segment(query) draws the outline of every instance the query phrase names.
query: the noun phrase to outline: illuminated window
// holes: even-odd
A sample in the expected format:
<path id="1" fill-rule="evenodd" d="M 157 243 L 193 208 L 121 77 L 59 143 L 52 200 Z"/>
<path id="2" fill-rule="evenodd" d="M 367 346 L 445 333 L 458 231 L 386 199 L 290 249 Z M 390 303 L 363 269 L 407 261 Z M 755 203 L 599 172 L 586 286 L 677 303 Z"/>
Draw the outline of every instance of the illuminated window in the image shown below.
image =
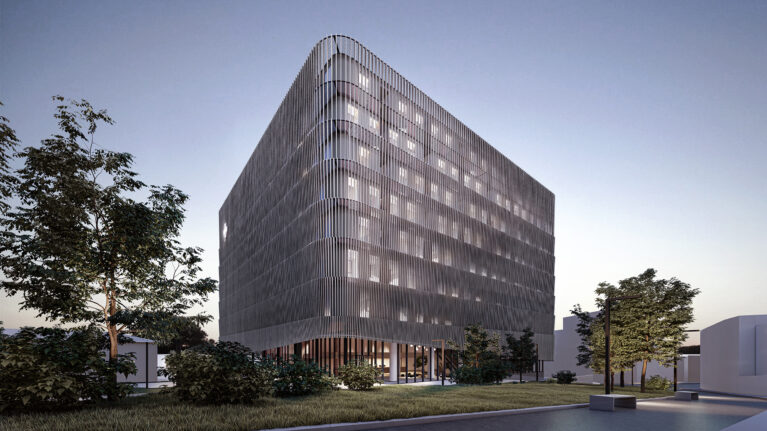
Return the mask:
<path id="1" fill-rule="evenodd" d="M 398 197 L 394 195 L 390 195 L 390 213 L 393 215 L 399 216 Z"/>
<path id="2" fill-rule="evenodd" d="M 431 129 L 431 133 L 436 136 L 438 134 L 439 130 L 439 129 L 436 125 L 432 124 Z"/>
<path id="3" fill-rule="evenodd" d="M 349 117 L 353 122 L 357 123 L 359 118 L 359 112 L 358 108 L 357 108 L 350 103 L 348 103 L 347 106 L 347 113 Z"/>
<path id="4" fill-rule="evenodd" d="M 416 236 L 414 241 L 415 249 L 413 254 L 417 257 L 422 258 L 424 257 L 424 238 L 422 237 Z"/>
<path id="5" fill-rule="evenodd" d="M 378 187 L 371 185 L 369 185 L 369 191 L 370 205 L 376 208 L 380 207 L 380 191 Z"/>
<path id="6" fill-rule="evenodd" d="M 445 204 L 449 206 L 452 206 L 453 204 L 453 193 L 450 191 L 445 191 Z"/>
<path id="7" fill-rule="evenodd" d="M 430 184 L 431 194 L 431 198 L 435 200 L 439 200 L 439 188 L 437 184 L 433 183 Z"/>
<path id="8" fill-rule="evenodd" d="M 459 227 L 458 222 L 455 222 L 455 220 L 452 224 L 451 235 L 454 239 L 458 239 L 459 231 Z"/>
<path id="9" fill-rule="evenodd" d="M 421 313 L 420 312 L 417 316 L 417 323 L 423 323 L 424 321 L 424 315 Z"/>
<path id="10" fill-rule="evenodd" d="M 390 285 L 399 286 L 399 275 L 398 266 L 397 262 L 390 260 L 389 263 L 390 279 L 389 283 Z"/>
<path id="11" fill-rule="evenodd" d="M 481 210 L 481 221 L 485 224 L 487 224 L 488 218 L 488 214 L 487 210 L 483 210 L 485 209 Z"/>
<path id="12" fill-rule="evenodd" d="M 432 243 L 432 248 L 431 253 L 432 257 L 432 261 L 438 263 L 440 259 L 439 258 L 439 248 L 438 244 L 434 243 Z"/>
<path id="13" fill-rule="evenodd" d="M 359 317 L 364 318 L 369 318 L 370 316 L 370 301 L 369 297 L 365 294 L 364 293 L 360 295 L 360 308 Z"/>
<path id="14" fill-rule="evenodd" d="M 416 124 L 421 125 L 423 121 L 423 117 L 419 114 L 416 113 L 415 116 L 415 120 Z"/>
<path id="15" fill-rule="evenodd" d="M 474 219 L 475 217 L 476 219 L 476 207 L 473 203 L 469 205 L 469 216 Z"/>
<path id="16" fill-rule="evenodd" d="M 441 159 L 438 159 L 438 166 L 439 170 L 444 172 L 444 171 L 446 167 L 445 161 Z"/>
<path id="17" fill-rule="evenodd" d="M 416 212 L 415 205 L 411 202 L 407 202 L 406 207 L 406 216 L 409 221 L 414 222 L 416 219 Z"/>
<path id="18" fill-rule="evenodd" d="M 445 138 L 445 142 L 448 147 L 452 147 L 452 137 L 450 135 L 446 135 Z"/>
<path id="19" fill-rule="evenodd" d="M 431 323 L 437 325 L 439 321 L 437 317 L 433 317 L 431 321 Z"/>
<path id="20" fill-rule="evenodd" d="M 464 232 L 464 242 L 468 244 L 471 244 L 471 230 L 469 227 L 465 227 Z"/>
<path id="21" fill-rule="evenodd" d="M 471 188 L 471 178 L 468 174 L 464 174 L 464 186 L 468 188 Z"/>
<path id="22" fill-rule="evenodd" d="M 424 179 L 422 176 L 418 175 L 414 175 L 414 183 L 415 189 L 421 193 L 425 192 L 424 191 Z"/>
<path id="23" fill-rule="evenodd" d="M 469 266 L 469 272 L 472 273 L 476 273 L 476 267 L 474 263 L 470 263 Z"/>
<path id="24" fill-rule="evenodd" d="M 451 266 L 452 264 L 452 256 L 450 250 L 446 248 L 443 252 L 443 263 L 448 266 Z"/>
<path id="25" fill-rule="evenodd" d="M 444 234 L 445 234 L 446 228 L 446 220 L 445 216 L 440 215 L 439 217 L 438 215 L 438 226 L 437 228 L 439 233 Z"/>
<path id="26" fill-rule="evenodd" d="M 475 186 L 475 190 L 478 194 L 482 194 L 483 192 L 483 186 L 481 182 L 480 181 L 476 181 Z"/>
<path id="27" fill-rule="evenodd" d="M 358 200 L 359 198 L 357 183 L 358 185 L 358 180 L 352 177 L 348 177 L 347 197 L 350 199 L 354 200 Z"/>
<path id="28" fill-rule="evenodd" d="M 358 278 L 359 274 L 358 261 L 358 251 L 354 250 L 347 250 L 347 277 Z"/>
<path id="29" fill-rule="evenodd" d="M 393 145 L 398 146 L 398 142 L 399 134 L 398 132 L 392 129 L 389 129 L 389 139 L 390 141 Z"/>
<path id="30" fill-rule="evenodd" d="M 379 127 L 379 121 L 375 118 L 372 116 L 370 116 L 369 119 L 369 127 L 373 129 L 377 132 Z"/>
<path id="31" fill-rule="evenodd" d="M 407 141 L 407 150 L 411 152 L 411 153 L 415 153 L 416 149 L 416 143 L 413 141 L 409 139 Z"/>
<path id="32" fill-rule="evenodd" d="M 459 175 L 459 171 L 457 167 L 451 166 L 451 176 L 456 180 L 457 180 Z"/>
<path id="33" fill-rule="evenodd" d="M 359 73 L 358 76 L 358 81 L 361 88 L 368 89 L 369 87 L 369 78 L 361 73 Z"/>
<path id="34" fill-rule="evenodd" d="M 370 275 L 369 279 L 374 282 L 380 282 L 380 257 L 372 255 L 370 257 Z"/>
<path id="35" fill-rule="evenodd" d="M 370 220 L 365 217 L 359 217 L 358 221 L 359 237 L 360 240 L 368 242 L 370 241 Z"/>
<path id="36" fill-rule="evenodd" d="M 367 166 L 369 165 L 369 155 L 370 151 L 366 148 L 362 146 L 358 147 L 359 158 L 359 162 L 364 165 Z"/>
<path id="37" fill-rule="evenodd" d="M 400 252 L 404 253 L 408 253 L 408 236 L 406 232 L 404 231 L 400 231 L 399 234 L 399 246 Z"/>
<path id="38" fill-rule="evenodd" d="M 519 216 L 520 214 L 519 208 L 518 204 L 514 203 L 513 208 L 513 213 L 515 216 Z"/>
<path id="39" fill-rule="evenodd" d="M 408 320 L 407 312 L 405 310 L 401 310 L 400 313 L 399 320 L 402 322 L 407 322 Z"/>
<path id="40" fill-rule="evenodd" d="M 482 246 L 482 237 L 481 233 L 478 232 L 476 236 L 475 237 L 475 244 L 476 246 L 481 248 Z"/>
<path id="41" fill-rule="evenodd" d="M 398 101 L 398 108 L 401 113 L 406 114 L 407 112 L 407 108 L 406 104 L 401 101 Z"/>
<path id="42" fill-rule="evenodd" d="M 402 183 L 403 184 L 407 184 L 408 173 L 406 168 L 402 167 L 398 167 L 398 181 Z"/>

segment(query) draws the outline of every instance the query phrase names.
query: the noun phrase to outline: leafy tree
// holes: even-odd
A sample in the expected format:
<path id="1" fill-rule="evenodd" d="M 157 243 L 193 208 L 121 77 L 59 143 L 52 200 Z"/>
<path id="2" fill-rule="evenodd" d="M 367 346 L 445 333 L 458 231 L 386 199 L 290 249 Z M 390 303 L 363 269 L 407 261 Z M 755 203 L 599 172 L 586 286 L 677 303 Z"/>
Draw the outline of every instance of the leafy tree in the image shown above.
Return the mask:
<path id="1" fill-rule="evenodd" d="M 611 367 L 610 374 L 610 385 L 614 387 L 614 373 L 620 372 L 621 387 L 625 385 L 624 380 L 625 370 L 631 369 L 638 360 L 637 356 L 628 338 L 630 334 L 625 331 L 626 323 L 635 318 L 634 311 L 626 300 L 611 301 L 610 320 L 611 335 L 610 350 Z M 593 369 L 598 372 L 604 372 L 605 311 L 606 299 L 627 295 L 622 289 L 606 282 L 601 282 L 595 292 L 597 294 L 596 303 L 600 310 L 592 321 L 592 327 Z"/>
<path id="2" fill-rule="evenodd" d="M 13 186 L 16 184 L 16 179 L 11 172 L 10 161 L 16 148 L 19 143 L 14 130 L 10 127 L 8 119 L 4 116 L 0 115 L 0 214 L 4 214 L 11 207 L 7 201 L 12 195 Z M 1 101 L 0 106 L 4 106 Z"/>
<path id="3" fill-rule="evenodd" d="M 623 295 L 639 295 L 640 298 L 620 301 L 618 317 L 619 325 L 625 345 L 623 348 L 635 359 L 642 362 L 641 391 L 645 392 L 647 364 L 654 359 L 664 365 L 672 365 L 681 344 L 688 338 L 683 329 L 694 320 L 692 305 L 692 300 L 700 291 L 675 278 L 667 279 L 656 279 L 657 271 L 651 268 L 638 275 L 619 281 L 619 289 Z"/>
<path id="4" fill-rule="evenodd" d="M 476 384 L 482 384 L 500 382 L 506 374 L 505 367 L 500 354 L 499 337 L 495 334 L 490 334 L 479 325 L 473 324 L 464 328 L 464 342 L 461 347 L 452 341 L 448 343 L 451 349 L 458 351 L 459 365 L 451 374 L 451 379 L 459 383 Z"/>
<path id="5" fill-rule="evenodd" d="M 506 358 L 512 366 L 512 370 L 519 373 L 519 381 L 522 382 L 522 373 L 527 372 L 532 370 L 535 364 L 537 358 L 534 340 L 534 334 L 530 327 L 524 329 L 522 334 L 518 340 L 513 334 L 507 334 L 507 344 L 504 348 Z"/>
<path id="6" fill-rule="evenodd" d="M 134 329 L 134 333 L 139 336 L 155 340 L 158 344 L 158 353 L 162 353 L 166 354 L 172 351 L 179 351 L 212 341 L 207 338 L 207 334 L 196 320 L 187 316 L 172 316 L 162 319 L 151 319 L 145 323 L 150 326 Z"/>
<path id="7" fill-rule="evenodd" d="M 578 353 L 577 358 L 577 365 L 590 367 L 592 359 L 591 341 L 592 331 L 591 327 L 594 318 L 590 313 L 583 311 L 580 305 L 576 304 L 570 312 L 577 317 L 578 321 L 576 328 L 576 333 L 580 336 L 581 342 L 577 347 Z"/>
<path id="8" fill-rule="evenodd" d="M 38 310 L 40 316 L 65 323 L 90 322 L 98 324 L 108 332 L 110 361 L 117 361 L 118 336 L 135 328 L 145 328 L 186 312 L 193 306 L 201 304 L 218 286 L 211 278 L 199 278 L 201 248 L 180 246 L 179 235 L 184 219 L 184 205 L 189 197 L 171 185 L 147 187 L 132 169 L 133 157 L 129 154 L 104 149 L 95 143 L 95 133 L 99 125 L 114 123 L 105 110 L 96 110 L 85 100 L 65 102 L 61 96 L 55 96 L 56 117 L 60 132 L 41 142 L 41 147 L 26 147 L 19 154 L 24 166 L 15 172 L 18 182 L 12 189 L 20 203 L 2 218 L 0 269 L 6 276 L 1 287 L 10 295 L 23 294 L 22 308 Z M 210 316 L 201 314 L 190 317 L 200 323 L 210 320 Z M 149 194 L 145 201 L 138 198 L 144 193 Z"/>
<path id="9" fill-rule="evenodd" d="M 339 368 L 339 376 L 342 382 L 351 390 L 367 390 L 372 389 L 379 380 L 380 374 L 378 369 L 370 363 L 364 360 L 362 361 L 353 361 L 346 364 Z"/>

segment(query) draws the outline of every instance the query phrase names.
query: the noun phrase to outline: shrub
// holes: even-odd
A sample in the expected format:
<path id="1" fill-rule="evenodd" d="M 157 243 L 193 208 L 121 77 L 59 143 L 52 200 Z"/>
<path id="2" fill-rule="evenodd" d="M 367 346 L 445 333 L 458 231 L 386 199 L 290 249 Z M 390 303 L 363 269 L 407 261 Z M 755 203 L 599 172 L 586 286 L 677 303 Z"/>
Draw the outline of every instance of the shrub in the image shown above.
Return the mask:
<path id="1" fill-rule="evenodd" d="M 379 381 L 380 373 L 378 369 L 367 361 L 353 361 L 339 368 L 339 376 L 342 382 L 351 390 L 369 390 Z"/>
<path id="2" fill-rule="evenodd" d="M 166 358 L 166 368 L 165 373 L 174 384 L 173 392 L 181 399 L 202 404 L 242 403 L 252 402 L 271 393 L 276 375 L 275 365 L 272 361 L 255 358 L 251 350 L 235 342 L 218 342 L 196 346 L 178 353 L 169 354 Z"/>
<path id="3" fill-rule="evenodd" d="M 105 359 L 106 338 L 100 330 L 94 327 L 69 330 L 58 328 L 36 328 L 26 327 L 14 336 L 0 336 L 0 412 L 53 410 L 77 406 L 83 401 L 101 401 L 105 396 L 113 399 L 125 397 L 131 390 L 130 384 L 117 384 L 115 378 L 118 373 L 128 375 L 137 372 L 131 355 L 119 355 L 117 363 L 111 364 Z"/>
<path id="4" fill-rule="evenodd" d="M 576 374 L 569 370 L 561 370 L 551 376 L 556 380 L 556 382 L 560 384 L 570 384 L 577 381 Z"/>
<path id="5" fill-rule="evenodd" d="M 293 356 L 292 360 L 288 361 L 278 361 L 277 366 L 277 376 L 274 382 L 274 391 L 277 396 L 291 396 L 306 395 L 332 389 L 336 386 L 335 380 L 326 376 L 317 363 L 304 361 L 298 356 Z"/>
<path id="6" fill-rule="evenodd" d="M 650 377 L 650 379 L 646 382 L 645 387 L 652 390 L 667 390 L 671 384 L 670 380 L 663 377 L 659 375 L 655 375 Z"/>
<path id="7" fill-rule="evenodd" d="M 451 380 L 460 384 L 487 384 L 500 383 L 507 374 L 506 364 L 501 360 L 500 355 L 492 351 L 487 351 L 480 354 L 478 360 L 472 363 L 462 365 L 456 368 L 451 374 Z"/>

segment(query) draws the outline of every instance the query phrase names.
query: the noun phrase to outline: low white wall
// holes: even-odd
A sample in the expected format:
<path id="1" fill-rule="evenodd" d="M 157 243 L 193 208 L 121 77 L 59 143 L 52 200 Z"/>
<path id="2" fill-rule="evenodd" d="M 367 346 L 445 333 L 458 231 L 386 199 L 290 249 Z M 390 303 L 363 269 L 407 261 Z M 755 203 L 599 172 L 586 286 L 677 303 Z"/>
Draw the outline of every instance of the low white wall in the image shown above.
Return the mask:
<path id="1" fill-rule="evenodd" d="M 767 345 L 767 329 L 767 315 L 754 315 L 752 316 L 739 316 L 724 320 L 701 331 L 700 383 L 701 389 L 736 394 L 767 397 L 767 352 L 764 346 Z"/>

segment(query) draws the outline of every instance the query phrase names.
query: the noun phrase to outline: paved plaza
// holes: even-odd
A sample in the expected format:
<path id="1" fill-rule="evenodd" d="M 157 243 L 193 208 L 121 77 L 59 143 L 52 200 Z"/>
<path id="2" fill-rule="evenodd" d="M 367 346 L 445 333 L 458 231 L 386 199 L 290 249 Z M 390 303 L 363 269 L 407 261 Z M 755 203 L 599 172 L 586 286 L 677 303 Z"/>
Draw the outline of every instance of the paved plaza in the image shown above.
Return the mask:
<path id="1" fill-rule="evenodd" d="M 418 430 L 429 431 L 485 430 L 544 431 L 564 431 L 577 430 L 658 431 L 675 430 L 718 431 L 731 425 L 767 410 L 767 400 L 706 393 L 701 393 L 699 401 L 682 401 L 671 399 L 645 400 L 637 403 L 637 409 L 619 409 L 614 412 L 595 411 L 584 408 L 463 420 L 387 428 L 380 428 L 400 431 Z"/>

